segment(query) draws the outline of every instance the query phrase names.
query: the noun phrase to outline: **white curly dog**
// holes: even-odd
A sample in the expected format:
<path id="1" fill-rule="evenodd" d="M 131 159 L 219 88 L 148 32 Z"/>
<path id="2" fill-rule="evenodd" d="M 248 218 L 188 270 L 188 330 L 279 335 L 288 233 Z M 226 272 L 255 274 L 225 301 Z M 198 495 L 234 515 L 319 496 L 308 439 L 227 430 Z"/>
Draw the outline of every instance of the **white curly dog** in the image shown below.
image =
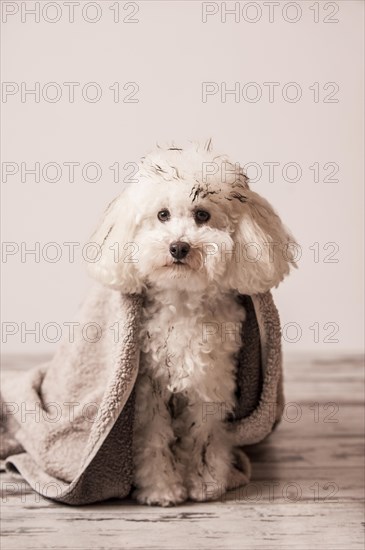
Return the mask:
<path id="1" fill-rule="evenodd" d="M 233 476 L 233 442 L 226 420 L 235 406 L 235 385 L 236 355 L 242 345 L 240 328 L 246 314 L 236 295 L 262 293 L 277 285 L 288 272 L 293 260 L 290 245 L 294 241 L 268 202 L 250 189 L 247 178 L 240 166 L 213 152 L 210 141 L 202 146 L 191 144 L 186 148 L 174 146 L 159 147 L 142 159 L 139 169 L 139 178 L 112 202 L 92 240 L 98 242 L 102 248 L 101 259 L 92 266 L 93 272 L 103 283 L 126 292 L 144 294 L 140 368 L 136 386 L 136 413 L 134 435 L 135 486 L 134 497 L 142 503 L 166 506 L 180 503 L 189 498 L 198 501 L 215 498 L 234 484 L 248 482 L 244 474 L 238 479 Z M 217 414 L 205 414 L 210 403 L 224 403 Z"/>

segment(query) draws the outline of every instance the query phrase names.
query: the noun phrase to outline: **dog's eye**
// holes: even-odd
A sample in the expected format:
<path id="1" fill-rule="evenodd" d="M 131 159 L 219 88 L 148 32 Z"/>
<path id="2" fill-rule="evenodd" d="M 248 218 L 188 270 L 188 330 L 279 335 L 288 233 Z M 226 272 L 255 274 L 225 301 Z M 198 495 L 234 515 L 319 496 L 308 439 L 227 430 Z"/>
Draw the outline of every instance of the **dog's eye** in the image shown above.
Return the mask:
<path id="1" fill-rule="evenodd" d="M 170 216 L 170 214 L 169 210 L 165 209 L 160 211 L 159 210 L 157 217 L 158 215 L 158 219 L 162 222 L 166 222 L 165 221 L 169 220 Z"/>
<path id="2" fill-rule="evenodd" d="M 194 216 L 196 223 L 203 223 L 207 222 L 210 218 L 210 213 L 204 210 L 196 210 L 194 214 Z"/>

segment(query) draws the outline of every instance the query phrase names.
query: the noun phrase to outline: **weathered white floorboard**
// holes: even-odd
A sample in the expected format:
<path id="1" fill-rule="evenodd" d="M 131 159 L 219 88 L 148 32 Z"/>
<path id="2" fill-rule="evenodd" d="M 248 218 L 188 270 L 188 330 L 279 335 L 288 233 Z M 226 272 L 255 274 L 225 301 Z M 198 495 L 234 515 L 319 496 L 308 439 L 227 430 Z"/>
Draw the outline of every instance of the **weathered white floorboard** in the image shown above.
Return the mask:
<path id="1" fill-rule="evenodd" d="M 28 521 L 16 515 L 9 518 L 3 532 L 3 548 L 18 550 L 26 549 L 113 548 L 149 549 L 174 548 L 183 550 L 208 548 L 234 550 L 239 549 L 266 549 L 278 548 L 285 550 L 310 548 L 315 545 L 319 549 L 363 549 L 360 525 L 363 515 L 360 509 L 354 509 L 342 504 L 305 503 L 289 504 L 235 504 L 220 505 L 217 509 L 217 504 L 195 505 L 184 505 L 178 511 L 149 509 L 141 513 L 136 507 L 125 505 L 92 510 L 70 510 L 56 517 L 52 510 L 34 512 Z"/>
<path id="2" fill-rule="evenodd" d="M 14 474 L 6 473 L 1 476 L 2 498 L 2 550 L 43 549 L 157 549 L 294 550 L 356 550 L 364 548 L 364 448 L 363 367 L 360 357 L 327 357 L 315 358 L 293 356 L 287 360 L 285 371 L 287 405 L 282 423 L 268 439 L 256 446 L 247 449 L 253 465 L 253 477 L 249 485 L 222 497 L 219 502 L 198 504 L 191 502 L 175 508 L 143 507 L 131 501 L 111 501 L 104 503 L 74 508 L 44 499 L 32 491 L 27 484 Z M 43 358 L 22 358 L 8 360 L 4 366 L 11 369 L 19 365 L 27 367 Z"/>

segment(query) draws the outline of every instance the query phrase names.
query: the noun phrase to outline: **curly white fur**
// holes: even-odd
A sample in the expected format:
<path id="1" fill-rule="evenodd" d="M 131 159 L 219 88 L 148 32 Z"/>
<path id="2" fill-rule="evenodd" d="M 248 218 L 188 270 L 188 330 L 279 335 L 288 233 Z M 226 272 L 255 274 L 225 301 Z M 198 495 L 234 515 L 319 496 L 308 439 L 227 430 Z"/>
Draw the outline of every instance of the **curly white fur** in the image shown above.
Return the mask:
<path id="1" fill-rule="evenodd" d="M 158 149 L 144 158 L 140 165 L 139 182 L 130 186 L 109 206 L 101 223 L 92 240 L 100 246 L 100 255 L 91 266 L 92 274 L 106 285 L 131 293 L 144 293 L 140 370 L 136 386 L 136 416 L 134 433 L 135 497 L 142 503 L 165 505 L 177 504 L 187 499 L 200 500 L 216 498 L 232 484 L 233 466 L 233 442 L 225 423 L 235 404 L 235 378 L 236 356 L 242 345 L 242 325 L 245 313 L 237 298 L 237 294 L 253 294 L 266 291 L 279 283 L 288 272 L 293 261 L 290 245 L 293 240 L 267 201 L 249 189 L 247 178 L 239 166 L 212 152 L 209 143 L 203 147 L 193 145 L 184 149 L 174 146 Z M 174 257 L 170 249 L 171 243 L 183 243 L 190 246 L 187 254 L 180 258 Z M 243 473 L 234 483 L 242 483 L 248 479 Z M 209 218 L 201 222 L 200 216 Z"/>

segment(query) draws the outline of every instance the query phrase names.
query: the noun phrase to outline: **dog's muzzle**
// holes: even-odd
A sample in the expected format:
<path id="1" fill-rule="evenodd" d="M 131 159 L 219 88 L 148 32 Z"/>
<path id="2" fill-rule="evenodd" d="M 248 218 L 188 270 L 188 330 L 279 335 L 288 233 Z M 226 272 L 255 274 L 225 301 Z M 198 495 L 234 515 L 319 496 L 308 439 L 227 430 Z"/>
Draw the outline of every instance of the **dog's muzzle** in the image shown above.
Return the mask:
<path id="1" fill-rule="evenodd" d="M 188 254 L 190 249 L 190 245 L 186 242 L 178 241 L 179 242 L 174 242 L 170 244 L 169 250 L 172 257 L 177 260 L 181 260 L 185 258 Z"/>

